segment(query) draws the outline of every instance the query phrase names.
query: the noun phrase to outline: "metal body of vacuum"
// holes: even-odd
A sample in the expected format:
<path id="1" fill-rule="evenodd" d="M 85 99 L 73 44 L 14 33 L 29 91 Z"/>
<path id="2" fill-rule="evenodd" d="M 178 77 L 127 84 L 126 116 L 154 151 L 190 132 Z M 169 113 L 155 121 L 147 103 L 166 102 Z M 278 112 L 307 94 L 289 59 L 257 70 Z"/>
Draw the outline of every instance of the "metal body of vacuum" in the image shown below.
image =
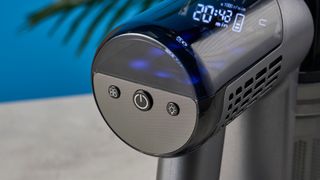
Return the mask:
<path id="1" fill-rule="evenodd" d="M 172 1 L 168 0 L 134 18 L 125 24 L 120 26 L 111 33 L 98 49 L 92 67 L 92 76 L 94 95 L 99 109 L 106 122 L 116 135 L 132 148 L 149 155 L 160 157 L 157 180 L 216 180 L 247 179 L 286 180 L 290 178 L 293 152 L 293 140 L 294 134 L 296 94 L 299 67 L 309 50 L 313 38 L 314 28 L 311 14 L 304 1 L 298 0 L 182 0 Z"/>

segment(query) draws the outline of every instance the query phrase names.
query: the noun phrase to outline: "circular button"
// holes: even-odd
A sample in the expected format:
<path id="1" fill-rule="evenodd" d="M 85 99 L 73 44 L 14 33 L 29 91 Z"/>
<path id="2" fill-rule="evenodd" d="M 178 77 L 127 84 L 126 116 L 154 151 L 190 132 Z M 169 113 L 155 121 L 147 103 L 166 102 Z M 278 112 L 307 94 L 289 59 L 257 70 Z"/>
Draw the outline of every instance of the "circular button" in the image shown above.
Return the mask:
<path id="1" fill-rule="evenodd" d="M 110 96 L 111 97 L 115 99 L 118 99 L 119 98 L 121 93 L 120 94 L 120 89 L 117 87 L 113 85 L 108 88 L 108 92 Z"/>
<path id="2" fill-rule="evenodd" d="M 148 111 L 152 108 L 153 102 L 151 95 L 147 92 L 143 90 L 137 90 L 139 91 L 135 92 L 133 99 L 133 101 L 135 105 L 139 110 L 144 111 Z"/>
<path id="3" fill-rule="evenodd" d="M 167 112 L 172 116 L 178 116 L 180 112 L 180 108 L 179 107 L 176 103 L 170 102 L 169 104 L 168 102 L 167 108 Z"/>

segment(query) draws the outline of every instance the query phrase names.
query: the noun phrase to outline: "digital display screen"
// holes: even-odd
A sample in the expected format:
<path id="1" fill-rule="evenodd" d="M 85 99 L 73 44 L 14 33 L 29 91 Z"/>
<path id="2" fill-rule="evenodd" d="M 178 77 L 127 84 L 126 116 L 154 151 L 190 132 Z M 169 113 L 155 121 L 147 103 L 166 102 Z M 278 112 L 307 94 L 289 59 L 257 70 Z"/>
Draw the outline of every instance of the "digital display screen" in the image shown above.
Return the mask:
<path id="1" fill-rule="evenodd" d="M 232 31 L 237 32 L 241 32 L 245 21 L 245 17 L 246 8 L 230 3 L 224 3 L 220 2 L 222 3 L 215 3 L 219 6 L 215 6 L 211 4 L 199 3 L 197 4 L 192 16 L 194 21 L 203 22 L 201 23 L 209 24 L 214 23 L 215 26 L 221 28 L 227 28 L 232 25 Z"/>
<path id="2" fill-rule="evenodd" d="M 202 95 L 212 95 L 230 79 L 237 74 L 240 74 L 242 69 L 245 69 L 247 64 L 252 64 L 281 44 L 283 30 L 281 12 L 277 0 L 174 0 L 166 0 L 157 6 L 141 14 L 132 20 L 128 25 L 124 26 L 123 32 L 133 32 L 151 37 L 159 42 L 165 47 L 162 51 L 164 55 L 159 57 L 151 53 L 148 54 L 150 47 L 135 41 L 119 41 L 113 50 L 109 47 L 108 53 L 111 54 L 120 50 L 112 62 L 107 63 L 112 67 L 116 67 L 113 63 L 119 63 L 119 69 L 108 69 L 108 73 L 118 70 L 124 76 L 130 73 L 136 80 L 149 84 L 162 85 L 158 87 L 173 87 L 176 94 L 181 89 L 187 89 L 191 86 L 206 84 L 205 90 L 201 89 Z M 203 79 L 212 80 L 213 83 L 202 83 Z M 181 69 L 185 69 L 191 76 L 181 73 Z M 172 69 L 163 68 L 163 67 L 176 67 Z M 125 64 L 131 65 L 126 68 Z M 122 67 L 119 62 L 123 62 Z M 149 42 L 150 38 L 145 40 Z M 126 47 L 121 49 L 122 45 Z"/>

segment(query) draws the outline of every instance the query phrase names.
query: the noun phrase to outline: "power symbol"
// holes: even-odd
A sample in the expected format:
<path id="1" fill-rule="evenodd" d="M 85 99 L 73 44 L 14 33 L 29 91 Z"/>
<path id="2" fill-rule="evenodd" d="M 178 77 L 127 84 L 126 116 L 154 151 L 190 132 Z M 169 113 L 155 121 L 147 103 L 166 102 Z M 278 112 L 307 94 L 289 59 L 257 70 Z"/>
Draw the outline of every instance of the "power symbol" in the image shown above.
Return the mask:
<path id="1" fill-rule="evenodd" d="M 149 111 L 152 107 L 152 98 L 149 93 L 146 93 L 148 92 L 142 90 L 138 90 L 134 95 L 133 100 L 134 103 L 137 108 L 142 111 Z"/>

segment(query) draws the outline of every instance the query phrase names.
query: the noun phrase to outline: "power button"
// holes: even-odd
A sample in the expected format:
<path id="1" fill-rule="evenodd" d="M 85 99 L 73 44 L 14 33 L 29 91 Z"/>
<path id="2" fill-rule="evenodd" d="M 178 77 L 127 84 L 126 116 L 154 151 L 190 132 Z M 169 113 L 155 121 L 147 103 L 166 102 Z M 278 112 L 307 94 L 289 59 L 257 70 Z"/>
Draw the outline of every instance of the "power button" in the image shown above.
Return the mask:
<path id="1" fill-rule="evenodd" d="M 152 108 L 153 102 L 151 95 L 147 92 L 143 90 L 139 90 L 135 92 L 133 99 L 133 101 L 135 105 L 139 110 L 144 111 L 148 111 Z"/>

